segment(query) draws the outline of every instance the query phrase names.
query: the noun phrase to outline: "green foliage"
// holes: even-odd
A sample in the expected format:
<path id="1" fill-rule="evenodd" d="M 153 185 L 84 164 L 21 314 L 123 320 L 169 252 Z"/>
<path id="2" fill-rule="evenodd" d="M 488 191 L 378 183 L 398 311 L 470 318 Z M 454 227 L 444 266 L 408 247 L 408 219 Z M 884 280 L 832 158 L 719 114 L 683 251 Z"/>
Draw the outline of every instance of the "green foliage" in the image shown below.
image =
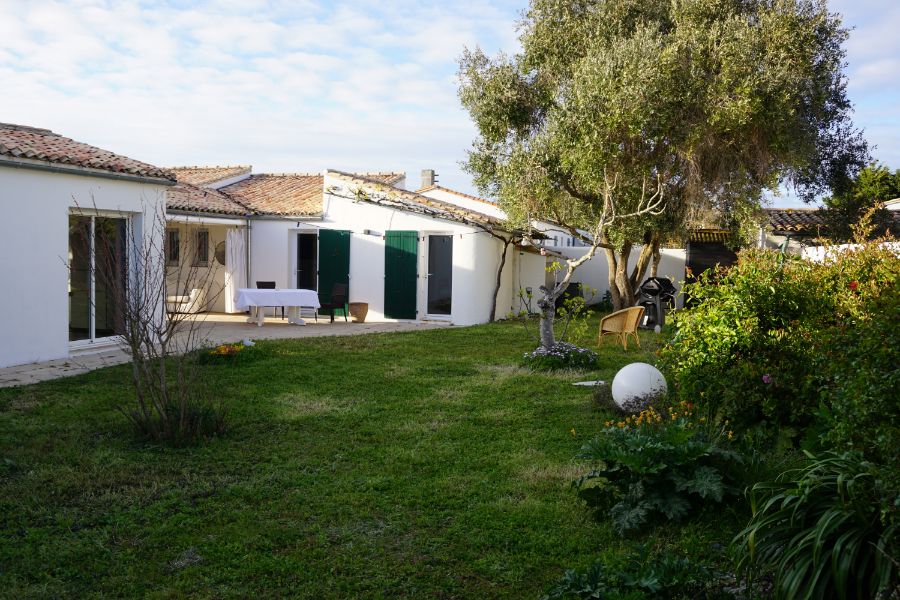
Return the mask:
<path id="1" fill-rule="evenodd" d="M 562 369 L 590 369 L 596 366 L 598 357 L 595 351 L 565 342 L 556 342 L 552 347 L 548 348 L 541 346 L 530 352 L 524 353 L 521 365 L 535 371 L 550 371 Z"/>
<path id="2" fill-rule="evenodd" d="M 482 192 L 496 197 L 514 220 L 547 219 L 591 232 L 621 252 L 631 244 L 655 243 L 682 234 L 696 215 L 720 217 L 720 225 L 741 230 L 757 207 L 762 192 L 790 179 L 804 190 L 819 190 L 840 174 L 869 159 L 865 143 L 853 128 L 843 71 L 847 31 L 823 1 L 743 2 L 646 0 L 531 0 L 521 25 L 522 53 L 491 59 L 478 50 L 464 52 L 460 65 L 460 98 L 479 131 L 467 164 Z M 603 231 L 596 230 L 609 203 L 615 203 L 618 215 L 628 214 L 655 191 L 663 192 L 665 212 L 617 220 Z"/>
<path id="3" fill-rule="evenodd" d="M 897 338 L 896 299 L 900 277 L 900 259 L 890 249 L 876 242 L 847 251 L 830 254 L 823 263 L 815 263 L 769 251 L 745 251 L 740 254 L 739 262 L 720 278 L 708 273 L 689 291 L 696 305 L 674 316 L 679 333 L 661 353 L 662 363 L 680 398 L 695 403 L 711 422 L 730 421 L 735 432 L 753 442 L 771 444 L 778 436 L 798 437 L 823 411 L 837 410 L 848 426 L 879 425 L 877 411 L 889 420 L 897 411 L 894 400 L 895 368 L 891 368 L 892 344 L 877 350 L 878 344 Z M 887 436 L 891 427 L 881 422 L 880 431 Z"/>
<path id="4" fill-rule="evenodd" d="M 602 312 L 611 312 L 613 309 L 612 295 L 610 291 L 606 290 L 601 300 L 593 306 L 597 309 Z"/>
<path id="5" fill-rule="evenodd" d="M 653 408 L 615 424 L 609 421 L 600 434 L 582 447 L 578 457 L 596 463 L 595 468 L 574 482 L 583 498 L 598 510 L 608 510 L 614 527 L 621 536 L 659 520 L 679 521 L 704 505 L 717 504 L 738 493 L 739 487 L 734 475 L 742 459 L 739 454 L 723 446 L 720 434 L 713 439 L 687 416 L 674 412 L 666 419 Z"/>
<path id="6" fill-rule="evenodd" d="M 823 354 L 820 367 L 827 370 L 828 377 L 822 388 L 822 397 L 827 407 L 828 441 L 842 448 L 859 450 L 869 458 L 884 464 L 900 465 L 900 403 L 897 399 L 900 392 L 900 370 L 897 363 L 898 348 L 900 348 L 900 290 L 895 282 L 892 294 L 886 294 L 876 313 L 866 327 L 852 328 L 847 331 L 834 351 Z"/>
<path id="7" fill-rule="evenodd" d="M 698 592 L 702 594 L 711 575 L 707 568 L 690 560 L 668 553 L 652 557 L 645 551 L 611 560 L 599 559 L 584 571 L 568 570 L 560 580 L 543 596 L 543 600 L 584 599 L 644 599 L 697 597 Z"/>
<path id="8" fill-rule="evenodd" d="M 874 464 L 864 461 L 859 454 L 827 453 L 818 457 L 809 454 L 809 464 L 802 468 L 785 472 L 776 481 L 756 484 L 750 494 L 753 516 L 749 524 L 734 540 L 741 568 L 748 572 L 754 569 L 774 570 L 776 596 L 784 599 L 874 598 L 882 592 L 887 597 L 898 591 L 898 571 L 895 559 L 900 549 L 897 533 L 900 496 L 897 489 Z"/>
<path id="9" fill-rule="evenodd" d="M 825 199 L 827 227 L 827 236 L 832 239 L 842 241 L 853 239 L 853 228 L 868 211 L 874 209 L 872 237 L 883 236 L 887 229 L 893 226 L 892 213 L 884 208 L 878 208 L 880 203 L 900 197 L 900 169 L 891 172 L 886 166 L 877 163 L 873 163 L 860 171 L 847 186 Z"/>

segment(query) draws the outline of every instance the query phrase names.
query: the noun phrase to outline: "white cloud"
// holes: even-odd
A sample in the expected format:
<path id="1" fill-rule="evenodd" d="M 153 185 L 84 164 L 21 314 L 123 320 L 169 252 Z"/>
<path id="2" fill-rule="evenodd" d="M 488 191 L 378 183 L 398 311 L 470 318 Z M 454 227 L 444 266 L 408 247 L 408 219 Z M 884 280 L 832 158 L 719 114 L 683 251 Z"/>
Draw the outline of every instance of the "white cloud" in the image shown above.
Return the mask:
<path id="1" fill-rule="evenodd" d="M 353 169 L 406 169 L 413 184 L 421 168 L 438 168 L 445 184 L 471 191 L 471 180 L 458 167 L 476 132 L 458 103 L 455 78 L 456 60 L 465 45 L 481 45 L 489 54 L 517 49 L 515 23 L 526 0 L 436 2 L 352 0 L 338 4 L 307 1 L 211 0 L 186 6 L 116 0 L 16 2 L 0 0 L 0 89 L 9 90 L 0 101 L 0 120 L 53 128 L 62 134 L 160 165 L 208 163 L 252 163 L 260 171 L 306 171 L 330 167 Z M 840 0 L 831 9 L 845 12 L 847 24 L 857 26 L 848 42 L 851 94 L 858 107 L 858 118 L 883 159 L 900 168 L 900 135 L 896 111 L 884 108 L 885 98 L 900 100 L 900 35 L 900 7 L 872 0 Z"/>
<path id="2" fill-rule="evenodd" d="M 48 127 L 65 135 L 160 165 L 208 163 L 253 163 L 259 171 L 318 170 L 329 166 L 352 169 L 404 169 L 416 174 L 426 166 L 445 170 L 444 182 L 469 190 L 470 182 L 457 166 L 475 133 L 459 105 L 453 75 L 463 45 L 479 43 L 492 51 L 509 48 L 514 13 L 479 3 L 454 5 L 392 2 L 376 7 L 366 2 L 340 4 L 230 0 L 209 1 L 186 8 L 110 0 L 72 2 L 52 1 L 24 5 L 0 1 L 0 86 L 17 92 L 3 96 L 0 120 Z"/>

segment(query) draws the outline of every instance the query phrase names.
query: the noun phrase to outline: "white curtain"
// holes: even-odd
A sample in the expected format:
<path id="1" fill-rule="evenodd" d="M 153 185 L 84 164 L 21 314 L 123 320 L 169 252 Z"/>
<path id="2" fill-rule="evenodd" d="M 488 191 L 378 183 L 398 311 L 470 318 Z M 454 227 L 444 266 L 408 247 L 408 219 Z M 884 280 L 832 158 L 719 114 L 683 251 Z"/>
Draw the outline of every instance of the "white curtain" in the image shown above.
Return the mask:
<path id="1" fill-rule="evenodd" d="M 235 300 L 238 288 L 247 288 L 246 277 L 246 261 L 245 228 L 231 228 L 227 230 L 226 239 L 225 290 L 225 310 L 229 313 L 241 312 L 235 308 Z"/>

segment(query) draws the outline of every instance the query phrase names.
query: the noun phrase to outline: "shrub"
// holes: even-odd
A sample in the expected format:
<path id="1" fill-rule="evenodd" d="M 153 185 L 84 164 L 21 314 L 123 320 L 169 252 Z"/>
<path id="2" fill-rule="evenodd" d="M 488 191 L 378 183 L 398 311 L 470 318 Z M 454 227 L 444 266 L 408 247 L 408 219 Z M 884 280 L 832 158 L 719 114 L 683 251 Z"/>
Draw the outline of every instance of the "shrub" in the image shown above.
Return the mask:
<path id="1" fill-rule="evenodd" d="M 594 351 L 565 342 L 558 342 L 549 348 L 541 346 L 531 352 L 525 353 L 522 361 L 522 365 L 536 371 L 548 371 L 566 368 L 581 369 L 593 368 L 596 364 L 598 356 Z"/>
<path id="2" fill-rule="evenodd" d="M 900 403 L 896 400 L 900 387 L 900 371 L 897 367 L 897 357 L 900 346 L 900 274 L 880 295 L 880 300 L 867 321 L 835 329 L 825 339 L 816 369 L 821 375 L 821 396 L 825 409 L 825 437 L 828 444 L 843 450 L 856 450 L 863 453 L 865 458 L 886 465 L 900 465 Z"/>
<path id="3" fill-rule="evenodd" d="M 772 440 L 777 432 L 799 436 L 802 429 L 812 424 L 823 398 L 828 404 L 838 399 L 822 391 L 835 384 L 845 387 L 836 370 L 841 361 L 830 360 L 852 343 L 856 335 L 882 337 L 885 325 L 873 321 L 900 278 L 900 259 L 882 244 L 870 243 L 853 250 L 829 255 L 823 263 L 815 263 L 769 251 L 742 251 L 739 262 L 721 277 L 708 273 L 690 288 L 696 306 L 675 316 L 678 333 L 661 353 L 661 361 L 680 398 L 695 402 L 710 420 L 730 420 L 739 434 L 753 440 Z M 883 386 L 872 392 L 887 400 Z"/>
<path id="4" fill-rule="evenodd" d="M 746 572 L 752 568 L 773 569 L 775 573 L 775 592 L 781 598 L 873 598 L 880 593 L 897 592 L 897 565 L 892 557 L 897 557 L 897 512 L 900 501 L 896 487 L 887 483 L 877 467 L 855 453 L 827 453 L 817 458 L 810 454 L 808 466 L 785 472 L 774 481 L 755 485 L 750 494 L 753 516 L 749 524 L 734 540 L 740 568 Z"/>
<path id="5" fill-rule="evenodd" d="M 687 559 L 669 554 L 652 557 L 640 552 L 614 561 L 598 559 L 584 572 L 570 570 L 543 596 L 543 600 L 556 600 L 568 598 L 585 599 L 610 598 L 670 598 L 683 597 L 703 591 L 711 575 L 706 568 Z"/>
<path id="6" fill-rule="evenodd" d="M 685 404 L 665 416 L 652 408 L 618 422 L 608 421 L 601 433 L 583 447 L 577 457 L 597 462 L 596 467 L 574 483 L 583 498 L 596 509 L 608 509 L 615 529 L 621 535 L 640 528 L 659 518 L 677 522 L 702 505 L 723 502 L 727 496 L 739 494 L 736 477 L 737 467 L 742 460 L 739 454 L 724 447 L 723 438 L 731 438 L 731 432 L 720 431 L 714 438 L 693 422 L 690 408 Z"/>

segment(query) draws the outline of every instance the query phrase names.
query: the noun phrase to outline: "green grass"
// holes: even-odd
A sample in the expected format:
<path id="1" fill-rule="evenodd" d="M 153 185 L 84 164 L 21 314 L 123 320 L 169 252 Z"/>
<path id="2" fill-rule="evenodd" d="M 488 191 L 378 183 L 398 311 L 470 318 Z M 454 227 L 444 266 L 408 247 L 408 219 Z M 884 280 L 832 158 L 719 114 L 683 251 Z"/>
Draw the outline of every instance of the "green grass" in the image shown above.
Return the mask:
<path id="1" fill-rule="evenodd" d="M 172 449 L 137 442 L 115 405 L 130 400 L 127 365 L 24 388 L 0 390 L 0 595 L 9 597 L 184 596 L 481 598 L 538 596 L 568 568 L 587 565 L 600 554 L 620 552 L 631 543 L 617 539 L 607 523 L 594 521 L 568 484 L 585 469 L 572 458 L 607 415 L 592 400 L 592 389 L 568 385 L 583 378 L 611 379 L 618 367 L 636 360 L 654 361 L 655 334 L 641 333 L 644 349 L 624 351 L 606 339 L 597 372 L 535 374 L 516 367 L 521 354 L 534 347 L 518 324 L 496 324 L 470 328 L 259 343 L 260 359 L 237 366 L 206 365 L 212 390 L 228 406 L 228 435 L 193 447 Z M 704 546 L 724 536 L 698 523 L 656 532 L 640 540 L 655 547 Z"/>

